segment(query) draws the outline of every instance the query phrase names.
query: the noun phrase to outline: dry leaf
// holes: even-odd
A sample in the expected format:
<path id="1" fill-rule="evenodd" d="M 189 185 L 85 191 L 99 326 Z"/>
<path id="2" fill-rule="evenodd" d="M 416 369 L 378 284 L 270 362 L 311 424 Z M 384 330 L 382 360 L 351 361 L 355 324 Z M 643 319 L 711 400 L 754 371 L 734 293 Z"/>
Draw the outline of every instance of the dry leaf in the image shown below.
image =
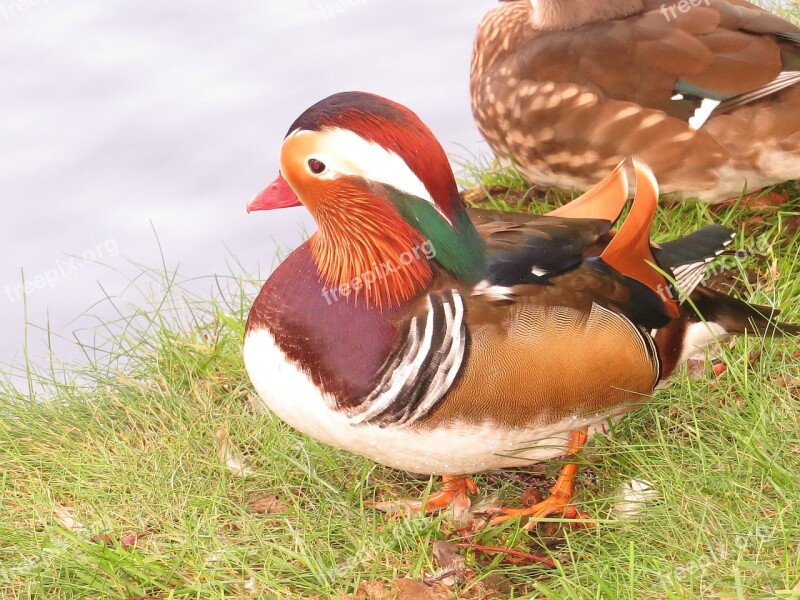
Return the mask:
<path id="1" fill-rule="evenodd" d="M 248 504 L 248 511 L 252 514 L 273 514 L 287 512 L 287 506 L 274 494 L 254 497 Z"/>
<path id="2" fill-rule="evenodd" d="M 114 541 L 112 537 L 107 533 L 98 533 L 90 537 L 90 542 L 97 544 L 101 544 L 110 547 L 115 546 Z"/>
<path id="3" fill-rule="evenodd" d="M 432 552 L 435 563 L 442 568 L 453 568 L 460 564 L 463 560 L 458 553 L 458 547 L 454 544 L 444 541 L 438 540 L 433 543 L 433 548 Z"/>
<path id="4" fill-rule="evenodd" d="M 257 413 L 261 413 L 265 412 L 265 406 L 263 402 L 257 394 L 250 393 L 246 398 L 246 400 L 252 412 Z"/>
<path id="5" fill-rule="evenodd" d="M 66 529 L 72 532 L 77 532 L 85 530 L 84 526 L 74 515 L 72 509 L 62 505 L 57 505 L 54 509 L 54 517 L 57 523 Z"/>
<path id="6" fill-rule="evenodd" d="M 483 579 L 482 583 L 489 594 L 494 593 L 501 595 L 501 597 L 510 597 L 513 590 L 513 587 L 509 579 L 498 573 L 491 573 Z"/>
<path id="7" fill-rule="evenodd" d="M 146 531 L 142 533 L 133 533 L 125 535 L 120 538 L 120 543 L 124 548 L 128 549 L 134 547 L 138 541 L 140 539 L 150 534 L 152 532 Z"/>
<path id="8" fill-rule="evenodd" d="M 526 488 L 521 497 L 522 504 L 526 507 L 530 507 L 542 502 L 543 501 L 543 497 L 540 490 L 537 487 L 531 486 Z"/>
<path id="9" fill-rule="evenodd" d="M 774 191 L 765 192 L 758 192 L 750 194 L 744 197 L 742 205 L 752 210 L 757 210 L 772 209 L 786 204 L 790 199 L 789 193 Z"/>
<path id="10" fill-rule="evenodd" d="M 355 594 L 343 597 L 346 600 L 395 600 L 396 596 L 387 589 L 385 583 L 378 581 L 362 581 L 359 586 Z"/>
<path id="11" fill-rule="evenodd" d="M 223 429 L 219 429 L 214 433 L 218 444 L 218 455 L 221 461 L 232 474 L 239 477 L 247 477 L 253 475 L 253 471 L 245 464 L 245 460 L 234 446 L 230 442 L 226 433 Z"/>

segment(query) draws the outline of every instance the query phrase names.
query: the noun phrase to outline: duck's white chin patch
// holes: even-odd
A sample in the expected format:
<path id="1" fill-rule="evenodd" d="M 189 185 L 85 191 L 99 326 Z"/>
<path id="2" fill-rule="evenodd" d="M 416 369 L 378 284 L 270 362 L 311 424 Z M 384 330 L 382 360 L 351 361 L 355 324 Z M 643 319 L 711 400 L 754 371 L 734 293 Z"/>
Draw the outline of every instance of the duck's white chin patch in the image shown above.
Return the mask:
<path id="1" fill-rule="evenodd" d="M 570 418 L 549 426 L 526 429 L 506 429 L 493 422 L 472 423 L 456 422 L 445 428 L 432 429 L 353 424 L 346 415 L 333 409 L 333 400 L 321 393 L 306 374 L 279 349 L 268 329 L 257 329 L 247 333 L 244 345 L 244 361 L 252 382 L 263 404 L 290 426 L 324 443 L 356 453 L 389 467 L 420 474 L 469 474 L 491 469 L 521 466 L 562 456 L 567 446 L 570 431 L 586 426 L 590 426 L 590 434 L 606 426 L 608 417 L 595 416 L 591 420 Z"/>

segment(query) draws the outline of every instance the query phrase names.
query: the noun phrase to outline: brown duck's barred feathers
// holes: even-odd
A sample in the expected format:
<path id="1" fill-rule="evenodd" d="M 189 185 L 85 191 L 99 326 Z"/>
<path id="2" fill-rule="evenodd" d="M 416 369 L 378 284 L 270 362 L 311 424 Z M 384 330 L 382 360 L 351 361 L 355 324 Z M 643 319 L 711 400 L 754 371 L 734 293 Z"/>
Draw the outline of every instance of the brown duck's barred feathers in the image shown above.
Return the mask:
<path id="1" fill-rule="evenodd" d="M 800 71 L 784 71 L 768 84 L 760 88 L 747 93 L 741 94 L 733 97 L 720 103 L 714 110 L 714 115 L 728 112 L 776 93 L 780 91 L 800 83 Z"/>
<path id="2" fill-rule="evenodd" d="M 372 392 L 352 409 L 348 413 L 353 424 L 377 424 L 383 427 L 390 426 L 409 425 L 428 415 L 445 395 L 456 380 L 466 356 L 468 343 L 464 303 L 456 289 L 429 294 L 426 299 L 426 311 L 411 318 L 403 340 L 389 356 L 378 371 L 377 382 Z"/>

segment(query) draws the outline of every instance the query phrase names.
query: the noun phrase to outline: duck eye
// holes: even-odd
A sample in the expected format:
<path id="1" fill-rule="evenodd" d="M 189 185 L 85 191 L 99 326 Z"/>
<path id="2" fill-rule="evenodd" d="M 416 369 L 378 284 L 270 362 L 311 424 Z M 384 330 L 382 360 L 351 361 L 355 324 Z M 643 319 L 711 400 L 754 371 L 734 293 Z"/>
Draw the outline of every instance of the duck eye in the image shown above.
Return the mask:
<path id="1" fill-rule="evenodd" d="M 308 160 L 308 166 L 311 172 L 318 175 L 325 171 L 326 167 L 324 163 L 317 159 L 312 158 Z"/>

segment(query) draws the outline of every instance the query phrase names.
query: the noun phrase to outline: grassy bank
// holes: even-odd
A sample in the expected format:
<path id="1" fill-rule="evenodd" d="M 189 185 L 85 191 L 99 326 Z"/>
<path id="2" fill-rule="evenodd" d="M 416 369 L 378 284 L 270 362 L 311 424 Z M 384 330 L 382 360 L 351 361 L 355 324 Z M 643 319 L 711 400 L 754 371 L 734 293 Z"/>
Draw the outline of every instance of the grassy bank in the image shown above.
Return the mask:
<path id="1" fill-rule="evenodd" d="M 574 530 L 549 524 L 528 535 L 515 522 L 467 536 L 445 515 L 426 518 L 386 517 L 365 506 L 370 500 L 420 496 L 431 484 L 320 444 L 289 429 L 271 415 L 256 408 L 240 354 L 243 326 L 254 286 L 244 281 L 223 301 L 184 300 L 167 277 L 166 292 L 154 305 L 109 327 L 116 342 L 110 357 L 68 374 L 52 369 L 29 373 L 37 399 L 7 383 L 0 395 L 0 598 L 155 598 L 348 597 L 360 599 L 526 597 L 559 598 L 800 598 L 800 362 L 797 341 L 741 339 L 721 357 L 728 370 L 716 377 L 709 367 L 680 374 L 643 409 L 626 417 L 612 432 L 591 444 L 580 479 L 578 503 L 596 521 L 594 528 Z M 773 208 L 728 207 L 712 214 L 708 207 L 691 203 L 660 211 L 656 227 L 660 239 L 686 233 L 715 219 L 739 230 L 738 245 L 767 255 L 730 260 L 715 278 L 716 286 L 733 286 L 745 299 L 782 308 L 787 319 L 800 320 L 800 190 L 787 186 L 792 201 Z M 496 498 L 517 506 L 525 487 L 548 489 L 559 466 L 555 461 L 540 468 L 477 476 L 483 502 Z M 555 561 L 555 568 L 499 553 L 459 547 L 467 571 L 426 586 L 419 581 L 447 570 L 435 559 L 433 541 L 511 548 Z M 647 481 L 654 493 L 634 511 L 618 510 L 620 491 L 632 480 Z M 519 191 L 505 198 L 519 210 L 544 210 Z M 485 187 L 498 183 L 497 178 L 481 178 Z M 171 318 L 180 304 L 185 318 Z"/>

